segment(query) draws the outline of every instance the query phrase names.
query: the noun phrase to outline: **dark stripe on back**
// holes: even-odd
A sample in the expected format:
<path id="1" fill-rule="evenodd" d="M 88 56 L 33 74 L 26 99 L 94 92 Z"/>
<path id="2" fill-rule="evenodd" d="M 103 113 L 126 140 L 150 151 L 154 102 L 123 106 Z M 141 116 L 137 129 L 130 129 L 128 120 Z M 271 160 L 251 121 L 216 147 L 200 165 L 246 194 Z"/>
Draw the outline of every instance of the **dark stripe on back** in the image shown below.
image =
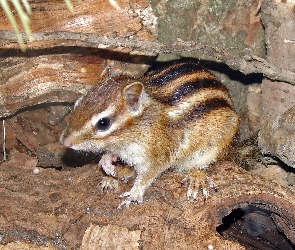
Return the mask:
<path id="1" fill-rule="evenodd" d="M 152 74 L 147 80 L 146 84 L 151 87 L 157 85 L 164 85 L 168 83 L 172 80 L 178 77 L 187 73 L 202 70 L 204 69 L 198 64 L 196 63 L 191 63 L 187 62 L 189 63 L 176 64 L 169 67 L 165 69 L 162 69 Z"/>
<path id="2" fill-rule="evenodd" d="M 223 90 L 227 92 L 227 90 L 224 85 L 223 85 L 218 81 L 211 79 L 196 79 L 198 80 L 192 82 L 188 82 L 184 84 L 179 86 L 172 94 L 171 92 L 171 96 L 167 102 L 173 105 L 177 103 L 187 96 L 193 95 L 196 92 L 202 89 L 206 89 L 206 88 Z"/>
<path id="3" fill-rule="evenodd" d="M 196 106 L 190 111 L 188 113 L 184 119 L 187 121 L 188 120 L 192 120 L 196 118 L 199 118 L 209 113 L 214 110 L 216 110 L 222 108 L 228 108 L 232 109 L 231 105 L 225 100 L 220 98 L 213 98 L 201 103 Z"/>

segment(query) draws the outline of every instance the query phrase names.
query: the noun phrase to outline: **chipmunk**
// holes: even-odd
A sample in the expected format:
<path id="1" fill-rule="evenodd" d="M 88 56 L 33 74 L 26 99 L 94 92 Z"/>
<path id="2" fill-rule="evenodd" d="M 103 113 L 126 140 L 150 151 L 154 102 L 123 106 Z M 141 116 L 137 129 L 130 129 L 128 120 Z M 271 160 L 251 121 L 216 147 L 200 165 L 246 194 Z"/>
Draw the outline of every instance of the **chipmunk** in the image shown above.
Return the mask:
<path id="1" fill-rule="evenodd" d="M 150 186 L 162 173 L 171 168 L 187 173 L 190 184 L 187 194 L 188 199 L 196 197 L 200 184 L 204 185 L 206 177 L 204 170 L 218 159 L 230 145 L 239 128 L 239 118 L 234 109 L 233 104 L 227 89 L 216 78 L 213 74 L 201 67 L 198 62 L 183 61 L 172 64 L 139 79 L 134 79 L 121 76 L 113 79 L 109 79 L 101 85 L 95 87 L 77 101 L 69 122 L 61 137 L 61 141 L 64 145 L 73 149 L 100 153 L 104 153 L 100 162 L 105 173 L 110 176 L 116 176 L 116 167 L 113 163 L 119 159 L 134 169 L 137 175 L 132 188 L 121 196 L 126 198 L 119 207 L 129 206 L 131 202 L 141 203 L 145 192 Z M 205 186 L 203 187 L 203 195 L 208 196 Z M 213 185 L 211 180 L 209 186 Z"/>

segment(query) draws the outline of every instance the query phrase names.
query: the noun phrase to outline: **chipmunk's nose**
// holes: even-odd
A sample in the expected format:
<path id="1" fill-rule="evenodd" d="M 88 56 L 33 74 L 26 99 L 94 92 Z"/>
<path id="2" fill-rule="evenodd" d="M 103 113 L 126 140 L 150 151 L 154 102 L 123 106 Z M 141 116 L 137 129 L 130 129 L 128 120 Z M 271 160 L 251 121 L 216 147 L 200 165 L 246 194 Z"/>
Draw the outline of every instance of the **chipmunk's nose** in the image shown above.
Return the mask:
<path id="1" fill-rule="evenodd" d="M 73 145 L 73 143 L 70 137 L 71 136 L 65 136 L 67 135 L 63 132 L 60 138 L 60 143 L 67 147 L 72 147 Z"/>
<path id="2" fill-rule="evenodd" d="M 71 148 L 73 145 L 72 141 L 68 138 L 67 138 L 63 140 L 63 145 L 67 147 Z"/>

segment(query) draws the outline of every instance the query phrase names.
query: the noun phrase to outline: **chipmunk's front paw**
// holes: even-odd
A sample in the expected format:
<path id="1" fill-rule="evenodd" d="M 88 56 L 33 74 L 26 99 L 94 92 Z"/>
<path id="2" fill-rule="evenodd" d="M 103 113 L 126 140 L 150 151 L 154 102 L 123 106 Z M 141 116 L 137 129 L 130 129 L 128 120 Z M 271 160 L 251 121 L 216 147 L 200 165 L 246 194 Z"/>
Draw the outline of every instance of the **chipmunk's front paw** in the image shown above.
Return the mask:
<path id="1" fill-rule="evenodd" d="M 104 172 L 108 175 L 116 177 L 117 175 L 117 170 L 115 165 L 113 164 L 112 163 L 117 161 L 118 157 L 116 155 L 107 153 L 109 154 L 104 154 L 101 158 L 98 164 L 103 168 Z"/>
<path id="2" fill-rule="evenodd" d="M 107 192 L 109 191 L 113 192 L 117 192 L 119 188 L 119 181 L 113 177 L 109 176 L 104 176 L 101 181 L 97 186 L 97 188 L 101 190 L 103 192 Z"/>
<path id="3" fill-rule="evenodd" d="M 187 199 L 189 200 L 191 199 L 196 200 L 198 196 L 200 189 L 205 200 L 207 200 L 212 191 L 217 191 L 217 187 L 211 178 L 209 178 L 203 170 L 192 170 L 182 182 L 183 183 L 187 183 L 189 184 L 187 194 Z"/>

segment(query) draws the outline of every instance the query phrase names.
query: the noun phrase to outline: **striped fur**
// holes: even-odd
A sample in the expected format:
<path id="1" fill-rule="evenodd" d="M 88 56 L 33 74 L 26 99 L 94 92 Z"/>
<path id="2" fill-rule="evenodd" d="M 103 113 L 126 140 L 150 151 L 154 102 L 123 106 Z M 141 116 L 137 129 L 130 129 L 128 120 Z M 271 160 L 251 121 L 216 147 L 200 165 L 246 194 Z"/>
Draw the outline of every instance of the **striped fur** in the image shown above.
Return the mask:
<path id="1" fill-rule="evenodd" d="M 186 62 L 182 62 L 177 64 L 173 64 L 149 76 L 146 80 L 146 85 L 150 92 L 150 95 L 154 97 L 158 101 L 170 106 L 168 113 L 170 110 L 171 119 L 180 119 L 188 121 L 204 115 L 215 109 L 234 109 L 233 104 L 226 88 L 217 80 L 213 74 L 201 67 L 198 63 Z M 183 103 L 188 103 L 188 104 L 185 109 Z M 173 112 L 181 115 L 173 115 Z"/>
<path id="2" fill-rule="evenodd" d="M 222 92 L 231 106 L 232 104 L 227 89 L 208 71 L 198 65 L 200 64 L 187 62 L 186 63 L 174 64 L 166 68 L 162 71 L 156 73 L 146 79 L 146 86 L 151 90 L 152 94 L 158 101 L 173 105 L 177 103 L 187 97 L 196 95 L 198 91 L 208 90 Z"/>

